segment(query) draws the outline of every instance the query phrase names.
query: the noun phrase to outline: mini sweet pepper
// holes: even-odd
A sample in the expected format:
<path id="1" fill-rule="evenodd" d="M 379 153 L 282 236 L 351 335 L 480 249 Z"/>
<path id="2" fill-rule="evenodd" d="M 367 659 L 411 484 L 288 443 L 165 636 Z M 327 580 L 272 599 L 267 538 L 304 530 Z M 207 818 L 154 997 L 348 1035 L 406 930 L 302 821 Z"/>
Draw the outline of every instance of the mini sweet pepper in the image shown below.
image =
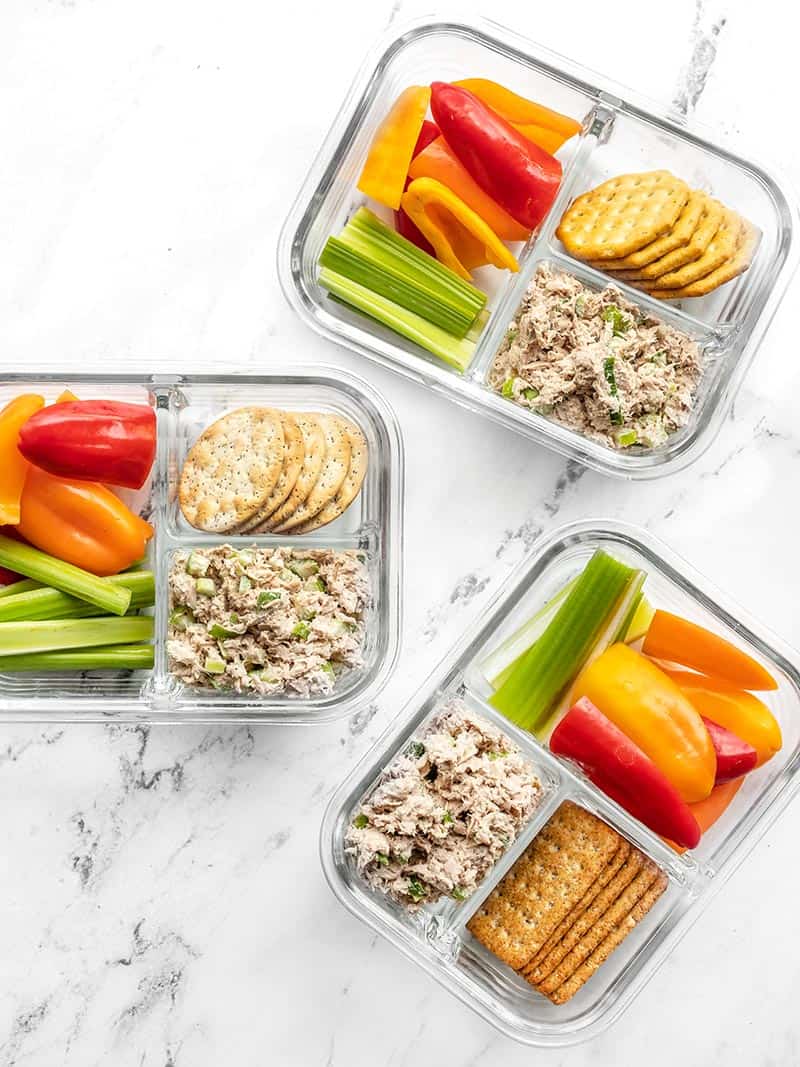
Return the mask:
<path id="1" fill-rule="evenodd" d="M 0 481 L 0 524 L 16 525 L 20 516 L 20 500 L 29 464 L 27 460 L 19 450 L 18 443 L 20 430 L 33 414 L 43 407 L 44 399 L 41 395 L 25 394 L 12 399 L 0 412 L 0 467 L 2 474 Z"/>
<path id="2" fill-rule="evenodd" d="M 21 499 L 21 519 L 17 529 L 27 541 L 42 551 L 101 576 L 108 576 L 124 570 L 144 556 L 146 545 L 153 534 L 153 527 L 131 512 L 121 500 L 104 485 L 86 481 L 67 480 L 53 476 L 36 467 L 30 466 Z"/>
<path id="3" fill-rule="evenodd" d="M 462 201 L 456 194 L 441 183 L 431 178 L 418 178 L 411 182 L 402 199 L 402 208 L 433 247 L 439 261 L 463 278 L 470 281 L 470 270 L 488 264 L 514 271 L 519 269 L 515 257 L 484 220 Z"/>
<path id="4" fill-rule="evenodd" d="M 574 695 L 587 697 L 641 749 L 650 757 L 687 803 L 702 800 L 710 794 L 715 782 L 716 760 L 713 744 L 698 712 L 672 679 L 647 658 L 624 644 L 613 644 L 581 673 L 573 688 Z"/>
<path id="5" fill-rule="evenodd" d="M 425 118 L 431 94 L 429 86 L 411 86 L 402 92 L 379 127 L 373 139 L 368 156 L 358 182 L 358 187 L 361 192 L 386 206 L 396 210 L 400 204 L 412 155 Z"/>

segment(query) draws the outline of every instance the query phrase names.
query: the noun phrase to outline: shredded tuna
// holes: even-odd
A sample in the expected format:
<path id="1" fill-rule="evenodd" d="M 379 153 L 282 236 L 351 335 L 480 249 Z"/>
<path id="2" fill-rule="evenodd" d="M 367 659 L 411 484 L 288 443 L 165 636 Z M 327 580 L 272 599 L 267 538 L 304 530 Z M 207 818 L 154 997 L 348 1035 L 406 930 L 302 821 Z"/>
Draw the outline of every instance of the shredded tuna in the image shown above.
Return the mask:
<path id="1" fill-rule="evenodd" d="M 645 314 L 610 284 L 601 292 L 592 291 L 573 276 L 540 263 L 522 303 L 491 366 L 488 380 L 491 387 L 514 401 L 610 447 L 657 446 L 688 422 L 702 366 L 701 349 L 691 337 L 654 317 Z"/>
<path id="2" fill-rule="evenodd" d="M 273 549 L 247 548 L 239 551 L 229 546 L 175 553 L 170 570 L 170 623 L 167 646 L 171 671 L 183 684 L 269 694 L 288 692 L 303 696 L 331 692 L 343 670 L 361 667 L 365 632 L 364 611 L 369 599 L 369 581 L 365 565 L 356 551 Z"/>
<path id="3" fill-rule="evenodd" d="M 502 730 L 470 711 L 461 699 L 448 701 L 421 737 L 411 742 L 386 769 L 373 793 L 362 802 L 346 836 L 346 845 L 366 883 L 412 909 L 449 895 L 459 901 L 469 896 L 526 823 L 540 799 L 540 786 L 531 764 Z"/>

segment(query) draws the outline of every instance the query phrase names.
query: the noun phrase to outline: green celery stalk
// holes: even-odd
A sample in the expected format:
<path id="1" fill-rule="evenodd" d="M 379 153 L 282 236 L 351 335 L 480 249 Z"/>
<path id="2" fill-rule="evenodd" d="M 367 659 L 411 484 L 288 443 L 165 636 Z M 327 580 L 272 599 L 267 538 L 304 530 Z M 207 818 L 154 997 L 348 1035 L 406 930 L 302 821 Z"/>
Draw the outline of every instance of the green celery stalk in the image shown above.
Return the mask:
<path id="1" fill-rule="evenodd" d="M 397 266 L 386 256 L 384 250 L 356 236 L 348 235 L 346 230 L 341 237 L 329 237 L 320 257 L 320 265 L 364 286 L 462 339 L 470 328 L 480 307 L 451 304 L 438 287 L 434 286 L 425 278 L 415 277 L 413 269 L 402 262 Z"/>
<path id="2" fill-rule="evenodd" d="M 372 244 L 379 244 L 386 254 L 396 262 L 402 261 L 414 268 L 415 273 L 427 276 L 440 290 L 443 296 L 456 303 L 472 304 L 476 312 L 487 303 L 486 294 L 418 247 L 381 221 L 374 213 L 365 207 L 361 207 L 350 220 L 344 230 L 349 240 L 360 238 Z"/>
<path id="3" fill-rule="evenodd" d="M 16 654 L 142 642 L 150 640 L 153 635 L 153 618 L 146 616 L 129 616 L 123 618 L 105 616 L 96 618 L 6 622 L 0 623 L 0 658 Z"/>
<path id="4" fill-rule="evenodd" d="M 0 599 L 11 597 L 42 587 L 42 583 L 29 579 L 22 579 L 8 585 L 0 587 Z"/>
<path id="5" fill-rule="evenodd" d="M 559 606 L 567 596 L 578 580 L 577 576 L 560 590 L 533 616 L 529 619 L 485 659 L 481 665 L 481 670 L 494 689 L 498 689 L 513 670 L 515 666 L 545 630 Z"/>
<path id="6" fill-rule="evenodd" d="M 475 345 L 464 339 L 459 340 L 437 326 L 364 287 L 323 267 L 319 275 L 319 283 L 337 298 L 419 345 L 461 372 L 466 370 L 475 352 Z"/>
<path id="7" fill-rule="evenodd" d="M 623 640 L 631 617 L 631 611 L 642 596 L 642 589 L 647 576 L 643 570 L 636 570 L 614 608 L 612 613 L 594 643 L 581 668 L 582 671 L 603 654 L 611 645 Z M 571 684 L 564 692 L 560 701 L 536 731 L 540 740 L 547 741 L 558 723 L 569 710 L 574 699 L 578 699 L 581 695 Z M 571 681 L 577 680 L 577 673 Z"/>
<path id="8" fill-rule="evenodd" d="M 634 575 L 634 570 L 598 549 L 587 564 L 571 591 L 539 639 L 515 664 L 513 670 L 490 699 L 490 703 L 522 728 L 535 732 L 546 722 L 556 701 L 581 668 L 611 613 Z"/>
<path id="9" fill-rule="evenodd" d="M 25 620 L 32 621 L 39 620 L 89 617 L 98 614 L 98 609 L 93 605 L 51 587 L 41 587 L 0 600 L 0 622 Z M 128 589 L 132 592 L 128 611 L 152 605 L 155 599 L 155 586 L 152 571 L 133 571 L 111 576 L 107 580 L 113 585 Z"/>
<path id="10" fill-rule="evenodd" d="M 29 545 L 15 541 L 0 534 L 0 565 L 88 602 L 112 614 L 122 616 L 128 609 L 131 597 L 130 590 L 114 585 L 108 581 L 78 567 L 55 558 Z"/>
<path id="11" fill-rule="evenodd" d="M 0 662 L 0 673 L 30 671 L 56 671 L 71 670 L 82 671 L 106 669 L 152 669 L 154 662 L 154 650 L 152 645 L 144 644 L 122 644 L 124 645 L 71 650 L 62 650 L 26 653 L 4 657 Z"/>

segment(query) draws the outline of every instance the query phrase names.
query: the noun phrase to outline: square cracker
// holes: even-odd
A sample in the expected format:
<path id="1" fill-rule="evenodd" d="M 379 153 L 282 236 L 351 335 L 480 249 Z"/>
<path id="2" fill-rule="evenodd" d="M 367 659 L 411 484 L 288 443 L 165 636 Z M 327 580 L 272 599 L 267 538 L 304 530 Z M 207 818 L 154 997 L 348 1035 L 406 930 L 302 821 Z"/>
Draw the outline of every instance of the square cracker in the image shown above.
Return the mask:
<path id="1" fill-rule="evenodd" d="M 526 966 L 526 971 L 543 960 L 562 939 L 579 918 L 584 914 L 600 893 L 612 880 L 628 860 L 631 852 L 631 844 L 626 840 L 621 838 L 619 847 L 611 858 L 610 862 L 587 891 L 584 896 L 562 921 L 538 952 Z"/>
<path id="2" fill-rule="evenodd" d="M 639 872 L 610 905 L 595 921 L 577 941 L 545 978 L 536 985 L 539 990 L 547 995 L 553 992 L 577 970 L 612 930 L 616 928 L 656 881 L 660 873 L 656 865 L 645 859 Z"/>
<path id="3" fill-rule="evenodd" d="M 473 936 L 501 960 L 517 970 L 535 955 L 553 931 L 593 884 L 619 847 L 620 835 L 591 813 L 571 802 L 564 802 L 534 839 L 529 847 L 469 921 L 468 928 Z"/>
<path id="4" fill-rule="evenodd" d="M 536 958 L 522 969 L 521 974 L 532 984 L 537 985 L 545 980 L 561 963 L 582 939 L 586 937 L 642 871 L 645 861 L 644 855 L 637 849 L 631 849 L 628 857 L 619 871 L 600 892 L 581 916 L 580 915 L 556 944 L 552 946 L 546 956 Z"/>
<path id="5" fill-rule="evenodd" d="M 705 197 L 705 205 L 698 226 L 687 243 L 638 270 L 626 270 L 618 275 L 621 281 L 632 281 L 653 279 L 678 269 L 700 258 L 705 252 L 718 231 L 723 219 L 725 209 L 720 202 L 710 197 Z"/>
<path id="6" fill-rule="evenodd" d="M 687 297 L 700 297 L 708 294 L 720 286 L 732 280 L 749 268 L 761 236 L 759 230 L 747 221 L 743 219 L 740 242 L 734 255 L 722 265 L 696 281 L 679 288 L 671 290 L 651 290 L 650 294 L 661 299 L 679 299 Z"/>
<path id="7" fill-rule="evenodd" d="M 690 190 L 687 184 L 666 170 L 618 176 L 579 196 L 567 209 L 561 219 L 556 234 L 570 254 L 579 259 L 607 261 L 624 257 L 652 242 L 673 228 L 689 197 Z"/>
<path id="8" fill-rule="evenodd" d="M 693 190 L 672 228 L 654 241 L 622 258 L 605 261 L 592 260 L 590 265 L 605 270 L 638 270 L 653 262 L 662 258 L 672 251 L 687 245 L 695 232 L 703 215 L 706 202 L 709 198 L 701 191 Z"/>
<path id="9" fill-rule="evenodd" d="M 585 961 L 557 990 L 550 994 L 551 1002 L 560 1005 L 571 999 L 608 959 L 614 951 L 635 928 L 638 923 L 645 917 L 667 887 L 667 879 L 663 873 L 659 873 L 652 885 L 630 911 L 621 923 L 612 930 Z"/>

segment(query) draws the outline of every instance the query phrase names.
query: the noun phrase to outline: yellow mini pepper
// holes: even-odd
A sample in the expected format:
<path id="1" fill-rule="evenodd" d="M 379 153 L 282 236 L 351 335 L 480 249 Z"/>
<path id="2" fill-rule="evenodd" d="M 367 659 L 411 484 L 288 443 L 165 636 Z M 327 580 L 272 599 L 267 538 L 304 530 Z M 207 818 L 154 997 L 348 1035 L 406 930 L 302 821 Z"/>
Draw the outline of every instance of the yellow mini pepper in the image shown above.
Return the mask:
<path id="1" fill-rule="evenodd" d="M 710 736 L 697 710 L 675 682 L 650 660 L 624 644 L 614 644 L 583 671 L 575 683 L 573 693 L 576 698 L 585 696 L 627 735 L 656 765 L 674 786 L 684 801 L 693 803 L 709 797 L 715 781 L 716 757 Z"/>
<path id="2" fill-rule="evenodd" d="M 44 397 L 33 394 L 25 394 L 12 399 L 0 412 L 0 466 L 2 470 L 2 477 L 0 481 L 0 525 L 16 525 L 20 517 L 20 500 L 29 464 L 19 451 L 17 446 L 20 428 L 34 413 L 44 406 Z"/>
<path id="3" fill-rule="evenodd" d="M 402 208 L 434 248 L 438 260 L 464 279 L 470 280 L 470 271 L 476 267 L 489 264 L 516 272 L 519 268 L 515 257 L 486 222 L 451 190 L 435 179 L 422 177 L 412 181 L 402 198 Z"/>
<path id="4" fill-rule="evenodd" d="M 378 202 L 395 210 L 399 208 L 415 146 L 424 121 L 431 95 L 430 86 L 411 86 L 402 92 L 375 134 L 367 159 L 358 182 L 358 189 Z"/>

